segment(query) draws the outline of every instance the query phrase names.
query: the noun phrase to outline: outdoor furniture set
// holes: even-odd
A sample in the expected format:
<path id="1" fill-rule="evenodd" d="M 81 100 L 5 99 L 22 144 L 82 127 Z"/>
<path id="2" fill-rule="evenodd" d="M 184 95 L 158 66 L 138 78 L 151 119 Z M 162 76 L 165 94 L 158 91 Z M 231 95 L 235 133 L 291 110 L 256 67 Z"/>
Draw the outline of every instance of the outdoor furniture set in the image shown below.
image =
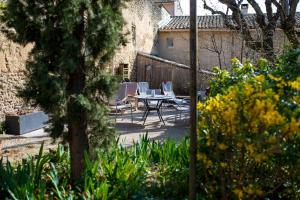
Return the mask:
<path id="1" fill-rule="evenodd" d="M 161 83 L 161 89 L 149 89 L 149 82 L 125 82 L 120 84 L 117 94 L 114 100 L 109 102 L 112 109 L 114 109 L 115 113 L 115 120 L 117 120 L 118 110 L 122 115 L 125 109 L 130 109 L 131 119 L 133 123 L 133 108 L 134 110 L 133 103 L 136 109 L 138 105 L 138 102 L 142 102 L 144 106 L 144 111 L 142 119 L 144 125 L 148 116 L 151 111 L 156 111 L 161 122 L 165 123 L 161 114 L 164 105 L 171 106 L 176 110 L 175 117 L 176 122 L 179 114 L 180 119 L 183 112 L 189 112 L 189 104 L 188 99 L 177 98 L 173 90 L 173 86 L 171 81 Z"/>

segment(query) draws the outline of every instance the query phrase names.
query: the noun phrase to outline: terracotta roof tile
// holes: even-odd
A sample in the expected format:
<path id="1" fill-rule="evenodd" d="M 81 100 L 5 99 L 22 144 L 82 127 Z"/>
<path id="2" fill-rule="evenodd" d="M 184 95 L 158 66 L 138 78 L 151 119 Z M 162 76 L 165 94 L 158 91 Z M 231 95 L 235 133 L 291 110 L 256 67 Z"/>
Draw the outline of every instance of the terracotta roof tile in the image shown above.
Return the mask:
<path id="1" fill-rule="evenodd" d="M 224 20 L 222 16 L 218 15 L 207 15 L 205 16 L 198 16 L 197 21 L 199 30 L 200 29 L 222 29 L 227 28 L 224 22 Z M 170 21 L 161 27 L 160 30 L 172 30 L 185 29 L 189 29 L 189 16 L 173 16 Z M 248 14 L 245 18 L 250 28 L 255 28 L 256 25 L 255 14 Z M 296 13 L 296 27 L 300 27 L 300 13 Z M 279 20 L 278 22 L 278 27 L 279 25 Z M 231 23 L 233 23 L 232 20 Z"/>

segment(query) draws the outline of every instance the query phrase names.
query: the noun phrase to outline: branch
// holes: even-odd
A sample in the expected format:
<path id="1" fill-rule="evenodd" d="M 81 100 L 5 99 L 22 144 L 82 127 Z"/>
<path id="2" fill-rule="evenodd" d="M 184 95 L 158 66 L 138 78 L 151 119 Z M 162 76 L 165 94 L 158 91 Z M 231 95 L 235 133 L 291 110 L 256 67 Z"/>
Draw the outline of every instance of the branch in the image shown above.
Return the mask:
<path id="1" fill-rule="evenodd" d="M 289 3 L 289 15 L 294 16 L 295 16 L 296 12 L 296 9 L 299 2 L 299 0 L 290 0 Z"/>
<path id="2" fill-rule="evenodd" d="M 203 0 L 204 5 L 204 9 L 209 10 L 212 14 L 213 15 L 218 14 L 222 16 L 224 20 L 225 25 L 229 28 L 234 30 L 238 30 L 238 27 L 233 25 L 234 24 L 230 23 L 230 19 L 228 17 L 228 8 L 226 14 L 225 13 L 221 11 L 215 10 L 211 7 L 207 5 L 206 0 Z"/>
<path id="3" fill-rule="evenodd" d="M 236 30 L 240 32 L 243 38 L 246 42 L 247 46 L 254 50 L 261 50 L 262 46 L 260 42 L 254 40 L 251 34 L 250 29 L 245 19 L 240 10 L 239 6 L 242 2 L 239 0 L 238 3 L 234 0 L 219 0 L 219 2 L 220 2 L 227 6 L 232 12 L 232 19 L 230 20 L 232 23 L 229 22 L 228 15 L 228 11 L 226 15 L 224 12 L 214 10 L 214 9 L 207 5 L 206 0 L 203 0 L 204 6 L 204 8 L 212 12 L 212 14 L 220 14 L 224 19 L 225 25 L 229 28 L 233 30 Z"/>
<path id="4" fill-rule="evenodd" d="M 256 13 L 256 20 L 258 24 L 261 27 L 259 28 L 264 28 L 266 25 L 265 16 L 257 2 L 254 0 L 248 0 L 249 4 L 253 7 Z M 271 14 L 272 16 L 272 13 Z"/>
<path id="5" fill-rule="evenodd" d="M 287 16 L 284 9 L 280 3 L 275 0 L 271 0 L 272 3 L 276 6 L 277 10 L 277 13 L 279 11 L 282 18 L 285 19 Z"/>

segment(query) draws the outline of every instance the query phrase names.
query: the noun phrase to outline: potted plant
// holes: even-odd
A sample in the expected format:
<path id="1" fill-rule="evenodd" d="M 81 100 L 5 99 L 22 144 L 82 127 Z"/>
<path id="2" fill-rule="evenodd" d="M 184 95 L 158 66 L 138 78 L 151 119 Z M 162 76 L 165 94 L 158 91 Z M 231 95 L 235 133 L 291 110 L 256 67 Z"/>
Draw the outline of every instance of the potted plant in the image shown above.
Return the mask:
<path id="1" fill-rule="evenodd" d="M 20 109 L 16 112 L 6 114 L 5 119 L 6 132 L 7 134 L 20 135 L 31 132 L 32 131 L 37 130 L 46 126 L 48 121 L 49 120 L 48 115 L 41 111 L 37 111 L 33 109 Z"/>

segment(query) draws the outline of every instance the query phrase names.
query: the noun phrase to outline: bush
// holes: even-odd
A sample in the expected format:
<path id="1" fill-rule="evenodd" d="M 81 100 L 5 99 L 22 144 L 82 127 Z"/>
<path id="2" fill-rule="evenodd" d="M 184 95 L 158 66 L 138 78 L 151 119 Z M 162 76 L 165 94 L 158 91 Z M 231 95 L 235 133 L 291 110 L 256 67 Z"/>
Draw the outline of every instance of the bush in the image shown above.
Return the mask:
<path id="1" fill-rule="evenodd" d="M 300 199 L 300 193 L 300 112 L 300 88 L 299 63 L 298 59 L 300 51 L 296 50 L 281 57 L 276 67 L 269 67 L 266 62 L 260 61 L 258 69 L 249 62 L 238 68 L 234 67 L 233 75 L 224 71 L 219 71 L 217 78 L 212 84 L 212 96 L 207 102 L 198 104 L 199 118 L 199 148 L 198 155 L 200 176 L 199 181 L 201 194 L 210 199 L 252 199 L 256 198 L 275 199 Z M 235 59 L 232 65 L 236 65 L 237 61 Z"/>
<path id="2" fill-rule="evenodd" d="M 0 122 L 0 134 L 5 134 L 6 132 L 6 126 L 4 121 L 2 122 Z"/>
<path id="3" fill-rule="evenodd" d="M 168 140 L 162 143 L 157 141 L 150 141 L 146 136 L 141 138 L 141 141 L 128 148 L 118 145 L 118 141 L 110 148 L 105 150 L 101 149 L 97 152 L 98 157 L 92 160 L 86 156 L 85 161 L 86 168 L 82 182 L 75 185 L 70 185 L 70 170 L 69 166 L 70 158 L 69 151 L 60 145 L 57 150 L 44 154 L 41 147 L 39 155 L 35 157 L 31 157 L 18 164 L 14 165 L 9 162 L 5 163 L 1 159 L 0 166 L 0 197 L 4 199 L 77 199 L 121 199 L 186 199 L 188 191 L 188 165 L 189 161 L 188 157 L 189 141 L 186 139 L 178 144 L 174 141 Z"/>

